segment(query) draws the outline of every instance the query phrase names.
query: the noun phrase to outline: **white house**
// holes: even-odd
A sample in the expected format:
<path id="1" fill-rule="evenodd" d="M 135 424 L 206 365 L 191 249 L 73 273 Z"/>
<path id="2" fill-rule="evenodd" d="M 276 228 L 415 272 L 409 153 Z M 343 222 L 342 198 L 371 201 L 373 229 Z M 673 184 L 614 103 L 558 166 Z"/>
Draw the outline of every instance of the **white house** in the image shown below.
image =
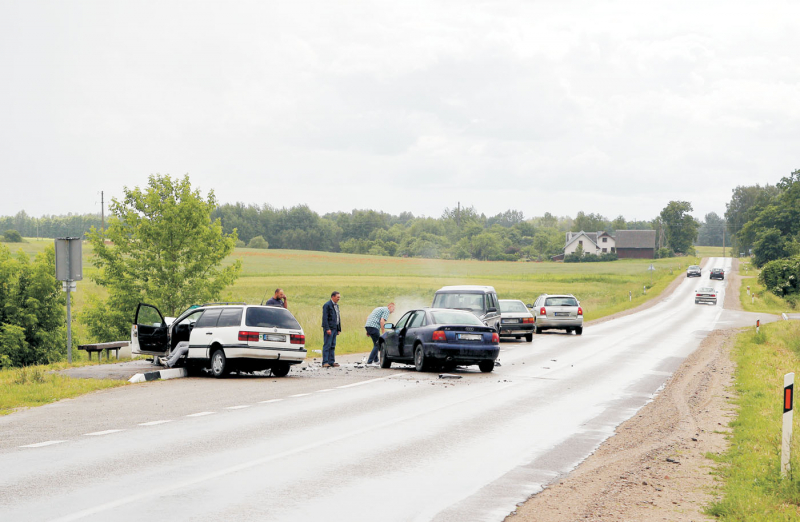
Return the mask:
<path id="1" fill-rule="evenodd" d="M 612 253 L 616 252 L 615 237 L 606 232 L 588 232 L 581 231 L 579 232 L 566 232 L 566 242 L 564 250 L 564 255 L 568 255 L 574 253 L 577 249 L 579 245 L 582 246 L 584 253 L 599 255 L 605 253 Z"/>

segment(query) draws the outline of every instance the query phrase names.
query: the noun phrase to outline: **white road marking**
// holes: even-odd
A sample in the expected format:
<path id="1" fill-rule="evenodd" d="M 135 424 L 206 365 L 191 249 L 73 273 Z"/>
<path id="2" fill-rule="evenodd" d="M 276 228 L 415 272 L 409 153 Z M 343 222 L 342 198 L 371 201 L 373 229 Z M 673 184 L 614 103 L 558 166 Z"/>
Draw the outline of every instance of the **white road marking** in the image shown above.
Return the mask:
<path id="1" fill-rule="evenodd" d="M 412 420 L 419 417 L 433 414 L 438 411 L 463 403 L 470 402 L 482 397 L 502 391 L 515 385 L 509 384 L 482 394 L 432 409 L 385 421 L 333 437 L 311 443 L 275 454 L 262 457 L 225 468 L 181 482 L 127 496 L 55 519 L 50 522 L 69 522 L 100 513 L 141 500 L 153 501 L 157 497 L 163 498 L 172 492 L 258 466 L 293 455 L 307 452 L 316 448 L 359 436 L 370 432 Z"/>
<path id="2" fill-rule="evenodd" d="M 285 399 L 279 398 L 277 399 L 272 399 L 258 402 L 261 404 L 278 402 L 283 400 Z"/>
<path id="3" fill-rule="evenodd" d="M 234 406 L 228 407 L 225 409 L 233 410 L 242 409 L 250 407 L 249 405 L 237 405 L 239 406 Z"/>
<path id="4" fill-rule="evenodd" d="M 310 395 L 310 393 L 300 393 L 302 394 L 297 394 L 289 396 L 291 398 L 297 397 L 301 397 Z"/>
<path id="5" fill-rule="evenodd" d="M 138 424 L 140 425 L 138 426 L 153 426 L 171 422 L 171 420 L 160 420 L 156 421 L 152 421 Z"/>
<path id="6" fill-rule="evenodd" d="M 50 440 L 52 441 L 48 441 L 32 444 L 20 446 L 18 447 L 25 448 L 35 448 L 47 446 L 60 443 L 67 442 L 64 440 Z"/>
<path id="7" fill-rule="evenodd" d="M 124 431 L 121 429 L 109 429 L 111 430 L 107 430 L 95 432 L 84 434 L 86 436 L 100 436 L 109 434 Z"/>
<path id="8" fill-rule="evenodd" d="M 336 387 L 339 389 L 343 389 L 363 385 L 380 381 L 403 375 L 407 375 L 413 372 L 403 372 L 405 373 L 396 374 L 385 377 L 368 380 L 346 385 Z"/>
<path id="9" fill-rule="evenodd" d="M 334 391 L 334 389 L 324 389 L 320 390 L 315 391 L 318 393 Z"/>
<path id="10" fill-rule="evenodd" d="M 216 412 L 204 411 L 206 412 L 201 412 L 187 415 L 187 417 L 197 417 L 209 415 L 213 414 Z"/>

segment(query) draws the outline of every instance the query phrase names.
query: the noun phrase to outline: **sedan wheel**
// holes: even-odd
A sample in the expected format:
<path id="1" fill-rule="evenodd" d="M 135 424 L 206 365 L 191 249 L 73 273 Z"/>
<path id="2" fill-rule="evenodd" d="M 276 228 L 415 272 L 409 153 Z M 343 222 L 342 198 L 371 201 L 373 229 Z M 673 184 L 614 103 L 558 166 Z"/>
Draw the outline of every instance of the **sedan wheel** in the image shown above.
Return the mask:
<path id="1" fill-rule="evenodd" d="M 422 345 L 418 345 L 415 350 L 414 360 L 415 364 L 416 371 L 421 372 L 425 371 L 427 368 L 427 364 L 424 353 Z"/>
<path id="2" fill-rule="evenodd" d="M 211 363 L 211 372 L 214 377 L 219 378 L 225 377 L 230 371 L 227 364 L 227 360 L 223 350 L 219 349 L 212 354 Z"/>
<path id="3" fill-rule="evenodd" d="M 289 373 L 290 369 L 290 364 L 276 364 L 271 370 L 272 374 L 277 377 L 285 377 Z"/>
<path id="4" fill-rule="evenodd" d="M 379 354 L 378 354 L 380 366 L 382 368 L 390 368 L 392 363 L 386 356 L 386 350 L 385 345 L 382 341 L 379 347 Z"/>
<path id="5" fill-rule="evenodd" d="M 479 366 L 480 371 L 486 373 L 493 371 L 495 365 L 495 361 L 481 361 L 478 366 Z"/>
<path id="6" fill-rule="evenodd" d="M 527 334 L 526 333 L 525 338 L 527 342 L 532 342 L 533 338 L 533 334 Z"/>

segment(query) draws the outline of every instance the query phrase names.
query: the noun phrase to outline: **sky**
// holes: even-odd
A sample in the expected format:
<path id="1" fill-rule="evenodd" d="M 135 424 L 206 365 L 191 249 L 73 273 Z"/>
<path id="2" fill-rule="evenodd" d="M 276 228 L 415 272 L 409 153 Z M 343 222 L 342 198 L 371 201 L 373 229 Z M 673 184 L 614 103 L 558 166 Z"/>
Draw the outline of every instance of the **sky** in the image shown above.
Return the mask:
<path id="1" fill-rule="evenodd" d="M 671 200 L 691 201 L 696 218 L 713 211 L 722 214 L 735 186 L 774 183 L 800 166 L 800 3 L 794 1 L 472 1 L 334 2 L 74 1 L 0 0 L 0 216 L 24 210 L 30 215 L 100 212 L 100 191 L 108 199 L 121 196 L 125 187 L 146 186 L 149 174 L 189 175 L 193 185 L 204 192 L 213 189 L 219 202 L 291 206 L 305 203 L 320 214 L 362 208 L 436 216 L 460 203 L 490 215 L 514 208 L 528 216 L 598 213 L 609 218 L 652 219 Z"/>

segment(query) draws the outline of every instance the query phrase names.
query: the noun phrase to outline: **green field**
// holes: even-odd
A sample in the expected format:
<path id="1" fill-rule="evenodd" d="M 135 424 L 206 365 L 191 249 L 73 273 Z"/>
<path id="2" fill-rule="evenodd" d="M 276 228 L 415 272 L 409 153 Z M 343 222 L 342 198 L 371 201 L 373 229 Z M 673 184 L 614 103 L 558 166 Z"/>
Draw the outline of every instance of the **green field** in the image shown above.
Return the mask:
<path id="1" fill-rule="evenodd" d="M 800 362 L 800 321 L 782 321 L 763 326 L 759 335 L 753 327 L 738 336 L 731 356 L 737 365 L 735 389 L 737 397 L 734 402 L 738 405 L 738 417 L 730 423 L 733 430 L 729 448 L 724 454 L 710 456 L 722 464 L 717 472 L 724 479 L 720 487 L 721 499 L 710 506 L 708 512 L 722 520 L 741 521 L 777 521 L 800 520 L 800 476 L 797 471 L 800 467 L 800 416 L 794 415 L 791 465 L 794 471 L 785 479 L 780 478 L 780 462 L 783 395 L 783 377 L 785 373 L 796 372 Z"/>
<path id="2" fill-rule="evenodd" d="M 696 246 L 695 248 L 697 256 L 702 258 L 706 257 L 733 257 L 732 252 L 730 247 L 726 247 L 724 250 L 724 256 L 723 255 L 723 247 L 707 246 Z"/>
<path id="3" fill-rule="evenodd" d="M 495 286 L 500 298 L 516 298 L 531 304 L 540 293 L 570 293 L 576 295 L 584 308 L 586 320 L 592 320 L 636 306 L 659 293 L 690 264 L 698 262 L 696 258 L 675 258 L 656 260 L 625 260 L 603 263 L 539 263 L 437 260 L 302 251 L 237 248 L 228 263 L 240 258 L 243 264 L 242 276 L 223 296 L 223 300 L 257 303 L 277 287 L 283 287 L 289 299 L 289 307 L 306 331 L 308 352 L 315 357 L 322 344 L 321 307 L 334 290 L 341 292 L 343 332 L 338 341 L 337 353 L 363 352 L 372 348 L 363 328 L 366 317 L 373 308 L 394 301 L 398 309 L 390 320 L 398 319 L 403 311 L 413 307 L 430 305 L 435 291 L 443 285 L 476 284 Z M 79 315 L 89 293 L 103 293 L 89 278 L 93 270 L 91 266 L 91 246 L 84 244 L 84 280 L 78 283 L 78 290 L 74 295 L 74 310 Z M 33 254 L 52 244 L 53 239 L 29 241 L 20 245 L 24 252 Z M 85 329 L 77 323 L 74 330 L 79 339 L 86 339 Z M 654 268 L 651 288 L 651 273 L 647 270 L 652 262 Z M 642 294 L 647 285 L 647 295 Z"/>

